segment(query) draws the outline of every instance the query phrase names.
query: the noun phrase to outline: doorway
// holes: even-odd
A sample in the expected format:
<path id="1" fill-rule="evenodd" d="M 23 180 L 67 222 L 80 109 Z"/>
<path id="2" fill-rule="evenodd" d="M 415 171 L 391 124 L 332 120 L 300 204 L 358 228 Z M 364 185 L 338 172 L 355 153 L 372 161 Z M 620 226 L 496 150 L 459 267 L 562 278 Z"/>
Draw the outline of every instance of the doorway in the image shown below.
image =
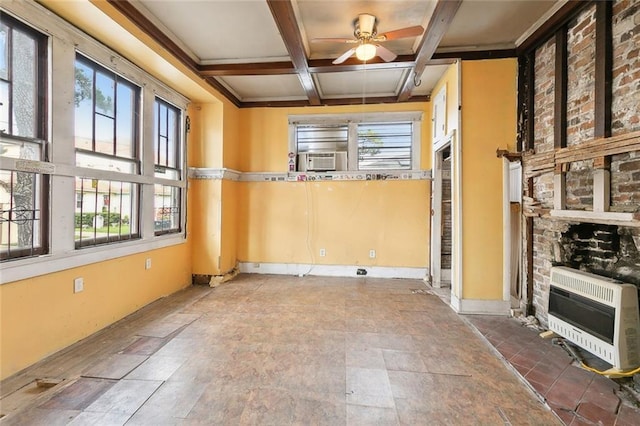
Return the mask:
<path id="1" fill-rule="evenodd" d="M 441 146 L 434 154 L 432 201 L 432 227 L 431 254 L 432 286 L 438 288 L 451 286 L 452 250 L 452 192 L 451 179 L 452 173 L 451 144 L 447 143 Z"/>
<path id="2" fill-rule="evenodd" d="M 504 279 L 504 300 L 509 300 L 511 309 L 519 309 L 522 298 L 522 281 L 521 277 L 522 251 L 522 181 L 522 167 L 519 161 L 512 162 L 503 157 L 503 174 L 504 178 L 503 187 L 503 217 L 504 235 L 503 249 Z"/>

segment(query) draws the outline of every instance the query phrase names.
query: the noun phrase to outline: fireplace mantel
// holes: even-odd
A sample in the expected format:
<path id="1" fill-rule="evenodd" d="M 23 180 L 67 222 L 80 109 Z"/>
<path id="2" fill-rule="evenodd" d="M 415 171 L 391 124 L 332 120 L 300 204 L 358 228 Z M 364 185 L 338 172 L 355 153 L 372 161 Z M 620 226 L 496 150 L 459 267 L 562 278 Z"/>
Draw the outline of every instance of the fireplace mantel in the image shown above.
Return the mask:
<path id="1" fill-rule="evenodd" d="M 563 220 L 574 222 L 582 222 L 634 227 L 640 227 L 640 213 L 614 212 L 608 211 L 604 212 L 576 210 L 557 209 L 549 211 L 549 216 L 554 219 Z"/>

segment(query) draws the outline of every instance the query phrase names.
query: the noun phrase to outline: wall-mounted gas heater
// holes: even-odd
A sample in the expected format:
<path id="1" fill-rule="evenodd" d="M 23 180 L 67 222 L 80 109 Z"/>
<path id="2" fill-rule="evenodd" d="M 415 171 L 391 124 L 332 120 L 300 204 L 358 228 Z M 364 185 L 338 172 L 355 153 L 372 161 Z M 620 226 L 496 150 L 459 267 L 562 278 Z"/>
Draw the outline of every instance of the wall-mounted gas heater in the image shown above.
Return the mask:
<path id="1" fill-rule="evenodd" d="M 636 286 L 623 283 L 604 277 L 565 267 L 552 267 L 548 317 L 549 329 L 604 360 L 617 369 L 626 370 L 640 365 L 640 319 Z"/>

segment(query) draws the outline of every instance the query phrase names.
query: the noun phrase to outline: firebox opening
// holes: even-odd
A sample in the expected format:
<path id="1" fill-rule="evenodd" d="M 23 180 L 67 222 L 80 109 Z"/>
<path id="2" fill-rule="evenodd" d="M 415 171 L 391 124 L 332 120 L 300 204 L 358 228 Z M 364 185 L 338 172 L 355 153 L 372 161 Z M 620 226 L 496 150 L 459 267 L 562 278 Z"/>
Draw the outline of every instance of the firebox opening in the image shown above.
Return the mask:
<path id="1" fill-rule="evenodd" d="M 621 227 L 613 225 L 586 223 L 571 224 L 565 233 L 561 234 L 559 245 L 560 252 L 556 263 L 573 268 L 630 283 L 640 287 L 640 246 L 640 230 L 635 228 Z"/>

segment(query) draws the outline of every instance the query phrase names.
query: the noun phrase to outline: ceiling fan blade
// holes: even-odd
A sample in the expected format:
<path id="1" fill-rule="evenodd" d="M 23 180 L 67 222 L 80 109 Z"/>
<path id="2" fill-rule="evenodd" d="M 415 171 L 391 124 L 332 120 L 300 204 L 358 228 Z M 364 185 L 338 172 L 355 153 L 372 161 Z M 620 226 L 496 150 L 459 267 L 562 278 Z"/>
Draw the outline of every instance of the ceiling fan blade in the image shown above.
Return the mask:
<path id="1" fill-rule="evenodd" d="M 384 47 L 380 45 L 376 45 L 376 52 L 377 56 L 378 56 L 386 62 L 389 62 L 394 60 L 397 56 L 395 53 Z"/>
<path id="2" fill-rule="evenodd" d="M 326 42 L 345 43 L 358 43 L 359 41 L 355 39 L 351 38 L 315 38 L 310 41 L 313 43 Z"/>
<path id="3" fill-rule="evenodd" d="M 335 65 L 340 64 L 344 62 L 355 53 L 356 48 L 351 48 L 339 57 L 332 62 Z"/>
<path id="4" fill-rule="evenodd" d="M 419 26 L 413 26 L 387 32 L 377 36 L 376 39 L 381 41 L 386 40 L 390 40 L 408 37 L 412 37 L 421 35 L 424 31 L 424 27 L 417 25 Z"/>

